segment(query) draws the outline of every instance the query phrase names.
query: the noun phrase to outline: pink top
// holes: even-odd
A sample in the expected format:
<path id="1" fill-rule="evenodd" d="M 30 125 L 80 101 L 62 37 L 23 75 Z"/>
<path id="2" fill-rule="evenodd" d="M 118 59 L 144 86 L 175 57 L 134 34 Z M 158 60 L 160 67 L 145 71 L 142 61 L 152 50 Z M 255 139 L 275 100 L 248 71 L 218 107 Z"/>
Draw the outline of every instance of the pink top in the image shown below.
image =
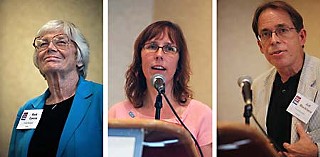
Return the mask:
<path id="1" fill-rule="evenodd" d="M 192 99 L 189 104 L 186 110 L 185 110 L 180 118 L 190 131 L 196 139 L 201 147 L 202 146 L 212 143 L 212 112 L 210 108 L 206 105 L 199 101 Z M 125 100 L 114 105 L 109 109 L 108 116 L 109 119 L 120 119 L 137 118 L 154 119 L 154 117 L 147 116 L 142 114 L 138 112 L 128 100 Z M 174 118 L 170 119 L 160 119 L 169 122 L 180 124 L 180 123 L 177 118 Z"/>

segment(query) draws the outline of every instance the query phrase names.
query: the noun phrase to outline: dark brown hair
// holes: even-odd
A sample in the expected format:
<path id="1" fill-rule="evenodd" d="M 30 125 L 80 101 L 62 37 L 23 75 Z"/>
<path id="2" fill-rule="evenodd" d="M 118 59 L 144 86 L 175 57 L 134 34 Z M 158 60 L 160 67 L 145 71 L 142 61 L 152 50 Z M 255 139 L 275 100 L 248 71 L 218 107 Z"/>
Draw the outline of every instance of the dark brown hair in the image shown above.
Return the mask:
<path id="1" fill-rule="evenodd" d="M 259 32 L 258 31 L 258 20 L 261 13 L 265 10 L 269 8 L 274 9 L 280 9 L 286 11 L 289 15 L 294 26 L 297 32 L 298 32 L 303 28 L 304 28 L 302 15 L 299 14 L 297 10 L 287 3 L 282 1 L 271 1 L 273 2 L 268 2 L 262 5 L 257 8 L 254 15 L 252 24 L 252 28 L 254 32 L 257 39 L 258 39 Z"/>
<path id="2" fill-rule="evenodd" d="M 137 108 L 143 106 L 143 101 L 145 97 L 147 86 L 146 79 L 143 73 L 142 68 L 142 64 L 141 51 L 145 43 L 150 40 L 164 33 L 168 33 L 169 39 L 177 45 L 179 55 L 179 59 L 176 71 L 174 75 L 173 82 L 173 87 L 172 91 L 175 100 L 183 104 L 187 101 L 187 98 L 192 98 L 192 92 L 188 85 L 190 78 L 191 71 L 190 66 L 189 59 L 189 55 L 185 39 L 181 29 L 178 25 L 173 23 L 169 21 L 158 21 L 151 24 L 144 29 L 139 35 L 136 40 L 134 44 L 134 49 L 133 60 L 126 73 L 126 80 L 125 87 L 126 95 L 129 101 Z"/>

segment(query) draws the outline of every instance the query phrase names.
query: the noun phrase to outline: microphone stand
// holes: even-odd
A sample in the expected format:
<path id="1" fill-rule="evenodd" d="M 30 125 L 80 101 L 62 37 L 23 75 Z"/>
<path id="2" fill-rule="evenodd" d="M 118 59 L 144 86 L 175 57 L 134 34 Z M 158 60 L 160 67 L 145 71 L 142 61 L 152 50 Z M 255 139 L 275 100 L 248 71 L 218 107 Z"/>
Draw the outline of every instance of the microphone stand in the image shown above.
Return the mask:
<path id="1" fill-rule="evenodd" d="M 244 107 L 244 114 L 243 115 L 245 119 L 245 124 L 250 125 L 250 118 L 252 114 L 252 104 L 246 104 Z"/>
<path id="2" fill-rule="evenodd" d="M 164 92 L 162 93 L 171 110 L 174 114 L 180 123 L 189 133 L 191 137 L 195 143 L 196 147 L 197 147 L 200 154 L 200 157 L 203 157 L 203 153 L 198 142 L 191 132 L 183 122 L 180 118 L 179 116 L 170 102 L 168 98 Z"/>
<path id="3" fill-rule="evenodd" d="M 277 151 L 281 151 L 281 152 L 285 150 L 280 149 L 282 148 L 278 146 L 273 139 L 269 137 L 265 131 L 259 123 L 255 117 L 253 113 L 252 115 L 252 104 L 246 104 L 244 108 L 244 112 L 243 116 L 245 117 L 245 123 L 246 125 L 250 125 L 250 117 L 252 116 L 253 119 L 258 126 L 259 128 L 263 133 L 270 141 L 273 145 L 274 147 Z"/>
<path id="4" fill-rule="evenodd" d="M 158 92 L 158 94 L 156 98 L 155 106 L 156 110 L 155 115 L 155 119 L 160 120 L 160 111 L 162 107 L 162 97 L 160 92 Z"/>

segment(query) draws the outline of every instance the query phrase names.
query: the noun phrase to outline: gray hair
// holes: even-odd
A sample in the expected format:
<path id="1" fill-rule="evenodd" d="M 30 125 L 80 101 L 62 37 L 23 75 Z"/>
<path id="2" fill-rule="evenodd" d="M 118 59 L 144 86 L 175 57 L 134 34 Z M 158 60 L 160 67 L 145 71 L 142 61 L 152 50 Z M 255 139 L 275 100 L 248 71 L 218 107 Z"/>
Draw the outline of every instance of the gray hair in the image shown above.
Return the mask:
<path id="1" fill-rule="evenodd" d="M 78 72 L 81 77 L 82 75 L 85 79 L 87 75 L 87 71 L 89 60 L 89 45 L 83 34 L 80 31 L 73 23 L 67 21 L 61 20 L 51 20 L 42 26 L 38 31 L 36 35 L 36 37 L 42 36 L 46 34 L 46 33 L 59 31 L 63 30 L 64 33 L 72 40 L 76 43 L 77 50 L 76 54 L 77 58 L 77 63 L 82 63 L 81 67 L 77 65 Z M 36 48 L 33 57 L 33 62 L 35 66 L 39 69 L 39 66 L 37 60 L 37 55 Z M 40 72 L 43 76 L 44 74 L 41 73 L 41 70 Z"/>

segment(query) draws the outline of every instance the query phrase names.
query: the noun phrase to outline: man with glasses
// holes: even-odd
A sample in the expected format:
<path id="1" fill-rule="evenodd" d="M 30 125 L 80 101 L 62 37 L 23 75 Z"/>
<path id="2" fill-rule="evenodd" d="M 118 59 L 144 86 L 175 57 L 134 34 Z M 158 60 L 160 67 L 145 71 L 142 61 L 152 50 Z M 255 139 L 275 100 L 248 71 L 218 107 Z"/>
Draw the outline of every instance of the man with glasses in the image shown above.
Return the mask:
<path id="1" fill-rule="evenodd" d="M 286 3 L 281 1 L 275 1 L 266 3 L 258 7 L 253 18 L 252 27 L 257 39 L 257 42 L 261 52 L 273 67 L 268 71 L 257 78 L 254 82 L 252 87 L 253 93 L 254 114 L 262 125 L 269 136 L 280 153 L 289 156 L 318 156 L 319 152 L 320 132 L 320 108 L 316 106 L 320 103 L 320 95 L 317 93 L 320 88 L 320 60 L 305 53 L 304 50 L 304 45 L 306 41 L 306 31 L 303 25 L 303 20 L 301 16 L 293 7 Z"/>

